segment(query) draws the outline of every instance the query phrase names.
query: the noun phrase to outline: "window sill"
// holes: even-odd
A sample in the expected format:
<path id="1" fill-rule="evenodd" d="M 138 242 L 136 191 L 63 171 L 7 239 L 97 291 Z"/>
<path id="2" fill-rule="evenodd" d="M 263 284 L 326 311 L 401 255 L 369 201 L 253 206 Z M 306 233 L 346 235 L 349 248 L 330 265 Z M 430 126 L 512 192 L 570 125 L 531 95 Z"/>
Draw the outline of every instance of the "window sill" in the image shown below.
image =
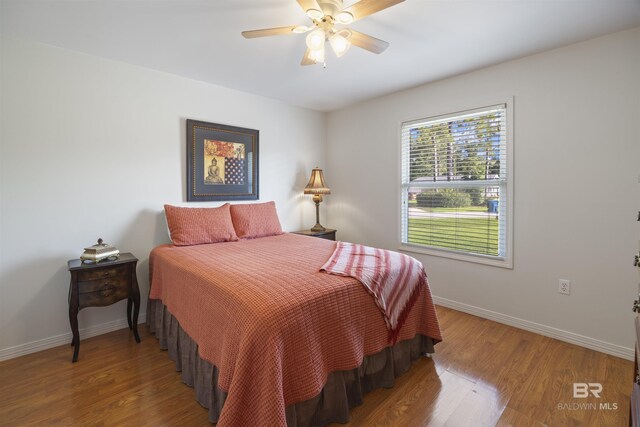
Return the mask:
<path id="1" fill-rule="evenodd" d="M 408 252 L 441 257 L 462 261 L 476 263 L 491 266 L 509 269 L 513 269 L 513 263 L 511 258 L 503 258 L 479 255 L 474 255 L 440 249 L 433 249 L 424 247 L 405 244 L 401 244 L 398 250 L 402 252 Z"/>

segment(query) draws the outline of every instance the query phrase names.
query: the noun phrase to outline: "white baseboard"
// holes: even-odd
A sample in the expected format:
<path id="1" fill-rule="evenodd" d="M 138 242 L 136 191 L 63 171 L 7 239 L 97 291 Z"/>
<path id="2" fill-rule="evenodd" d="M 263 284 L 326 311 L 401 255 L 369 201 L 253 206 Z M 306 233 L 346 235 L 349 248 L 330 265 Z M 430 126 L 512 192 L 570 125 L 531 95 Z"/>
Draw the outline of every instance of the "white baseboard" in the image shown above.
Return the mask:
<path id="1" fill-rule="evenodd" d="M 634 349 L 621 346 L 545 325 L 477 307 L 441 297 L 434 296 L 433 299 L 435 304 L 480 317 L 525 330 L 597 351 L 629 360 L 634 360 Z"/>
<path id="2" fill-rule="evenodd" d="M 55 347 L 62 345 L 69 345 L 72 338 L 72 332 L 38 340 L 0 350 L 0 361 L 6 360 Z M 122 318 L 117 320 L 89 327 L 83 329 L 79 329 L 81 339 L 92 337 L 128 327 L 128 323 L 126 318 Z M 146 323 L 146 313 L 139 313 L 138 324 Z"/>

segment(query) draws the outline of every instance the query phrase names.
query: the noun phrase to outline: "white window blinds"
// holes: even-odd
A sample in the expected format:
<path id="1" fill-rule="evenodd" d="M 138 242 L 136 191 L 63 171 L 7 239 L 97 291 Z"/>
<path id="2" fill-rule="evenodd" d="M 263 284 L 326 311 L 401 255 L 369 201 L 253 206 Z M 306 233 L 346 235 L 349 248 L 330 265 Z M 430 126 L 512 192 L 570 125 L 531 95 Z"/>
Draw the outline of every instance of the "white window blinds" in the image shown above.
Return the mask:
<path id="1" fill-rule="evenodd" d="M 509 208 L 508 176 L 507 111 L 505 104 L 438 117 L 403 123 L 401 136 L 402 154 L 402 243 L 406 245 L 501 259 L 505 259 L 507 252 L 507 224 Z"/>

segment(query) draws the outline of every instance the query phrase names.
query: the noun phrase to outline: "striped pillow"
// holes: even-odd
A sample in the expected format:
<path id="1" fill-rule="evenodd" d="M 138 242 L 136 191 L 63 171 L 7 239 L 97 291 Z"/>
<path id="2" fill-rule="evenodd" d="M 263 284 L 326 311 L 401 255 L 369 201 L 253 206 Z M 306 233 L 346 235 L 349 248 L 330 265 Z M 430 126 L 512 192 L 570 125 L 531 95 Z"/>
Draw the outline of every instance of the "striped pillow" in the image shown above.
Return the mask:
<path id="1" fill-rule="evenodd" d="M 190 208 L 178 207 L 170 205 L 164 205 L 165 213 L 170 234 L 171 239 L 174 245 L 179 246 L 183 246 L 232 241 L 237 241 L 238 239 L 233 226 L 230 213 L 230 205 L 227 203 L 217 208 Z"/>
<path id="2" fill-rule="evenodd" d="M 231 216 L 236 233 L 239 238 L 255 238 L 283 234 L 276 210 L 275 202 L 271 201 L 266 203 L 240 204 L 231 205 Z"/>

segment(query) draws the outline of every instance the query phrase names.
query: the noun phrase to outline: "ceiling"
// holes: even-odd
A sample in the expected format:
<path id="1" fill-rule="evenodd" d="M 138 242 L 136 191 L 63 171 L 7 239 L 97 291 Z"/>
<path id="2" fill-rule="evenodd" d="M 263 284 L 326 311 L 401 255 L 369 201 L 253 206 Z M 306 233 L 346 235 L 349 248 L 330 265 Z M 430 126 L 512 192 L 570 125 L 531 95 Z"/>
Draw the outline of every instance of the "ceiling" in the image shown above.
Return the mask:
<path id="1" fill-rule="evenodd" d="M 328 51 L 326 69 L 319 65 L 301 67 L 299 63 L 305 51 L 304 35 L 295 34 L 247 40 L 241 36 L 240 31 L 291 25 L 308 25 L 310 21 L 295 0 L 109 0 L 0 0 L 0 30 L 6 35 L 44 43 L 162 71 L 280 100 L 290 104 L 323 111 L 334 110 L 364 100 L 527 55 L 640 25 L 640 0 L 409 0 L 351 24 L 353 29 L 390 42 L 390 48 L 380 56 L 354 47 L 340 60 Z M 346 7 L 355 0 L 344 0 Z"/>

